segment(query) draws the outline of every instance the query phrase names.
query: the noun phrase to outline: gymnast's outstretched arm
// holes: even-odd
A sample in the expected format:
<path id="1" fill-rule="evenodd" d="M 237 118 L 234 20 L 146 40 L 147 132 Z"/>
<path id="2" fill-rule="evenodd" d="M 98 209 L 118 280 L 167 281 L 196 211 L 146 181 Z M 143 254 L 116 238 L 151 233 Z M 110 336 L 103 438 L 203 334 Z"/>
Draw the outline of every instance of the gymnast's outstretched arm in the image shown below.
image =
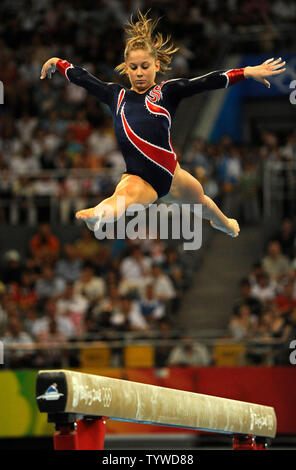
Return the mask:
<path id="1" fill-rule="evenodd" d="M 267 77 L 279 74 L 286 70 L 283 66 L 286 64 L 281 58 L 274 60 L 273 58 L 268 60 L 257 66 L 249 66 L 241 68 L 227 70 L 220 70 L 211 72 L 202 76 L 190 79 L 183 78 L 170 80 L 163 83 L 163 90 L 177 100 L 205 91 L 229 87 L 248 78 L 252 78 L 264 84 L 269 88 L 271 84 L 265 79 Z"/>
<path id="2" fill-rule="evenodd" d="M 44 79 L 48 75 L 51 79 L 51 74 L 57 69 L 67 80 L 86 89 L 91 94 L 97 97 L 101 101 L 107 104 L 110 104 L 115 87 L 122 88 L 118 85 L 113 83 L 107 83 L 102 81 L 88 72 L 88 71 L 81 67 L 74 65 L 67 61 L 55 57 L 48 60 L 42 67 L 40 79 Z"/>

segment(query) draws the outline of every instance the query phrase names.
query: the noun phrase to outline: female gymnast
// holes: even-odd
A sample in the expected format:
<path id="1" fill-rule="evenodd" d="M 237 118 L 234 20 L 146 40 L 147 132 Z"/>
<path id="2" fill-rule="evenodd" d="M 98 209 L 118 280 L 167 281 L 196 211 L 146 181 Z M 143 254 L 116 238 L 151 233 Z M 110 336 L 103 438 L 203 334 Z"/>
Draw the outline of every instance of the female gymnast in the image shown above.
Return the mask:
<path id="1" fill-rule="evenodd" d="M 156 74 L 168 71 L 172 56 L 177 50 L 170 41 L 170 37 L 164 39 L 161 33 L 154 33 L 158 21 L 153 20 L 139 12 L 137 21 L 130 20 L 125 29 L 127 37 L 123 63 L 117 66 L 115 70 L 128 76 L 132 88 L 127 89 L 117 83 L 105 83 L 92 75 L 82 68 L 62 59 L 54 57 L 45 62 L 41 71 L 41 80 L 50 75 L 57 69 L 69 81 L 84 88 L 90 93 L 109 106 L 113 117 L 115 133 L 126 164 L 126 171 L 122 176 L 112 196 L 103 200 L 95 207 L 81 210 L 76 213 L 76 218 L 84 220 L 89 228 L 95 231 L 101 222 L 113 221 L 119 218 L 130 205 L 137 204 L 147 206 L 160 198 L 167 202 L 173 202 L 181 204 L 202 204 L 202 217 L 210 221 L 213 227 L 233 237 L 237 237 L 240 230 L 238 222 L 224 215 L 211 198 L 204 194 L 201 184 L 189 173 L 180 167 L 171 143 L 170 130 L 172 121 L 178 105 L 182 99 L 207 90 L 226 88 L 246 79 L 252 78 L 270 87 L 266 78 L 285 71 L 283 59 L 269 59 L 260 65 L 236 69 L 215 71 L 193 79 L 180 78 L 168 80 L 156 85 Z M 117 196 L 123 197 L 124 204 L 117 208 Z"/>

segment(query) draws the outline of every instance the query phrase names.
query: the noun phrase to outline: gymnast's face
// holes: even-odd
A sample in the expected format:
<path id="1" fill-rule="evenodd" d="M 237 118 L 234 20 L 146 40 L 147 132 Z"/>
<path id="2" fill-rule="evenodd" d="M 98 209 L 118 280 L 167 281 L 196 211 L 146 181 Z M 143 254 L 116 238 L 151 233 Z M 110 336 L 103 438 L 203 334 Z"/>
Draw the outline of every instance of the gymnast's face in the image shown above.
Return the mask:
<path id="1" fill-rule="evenodd" d="M 138 49 L 130 52 L 125 63 L 125 69 L 130 81 L 131 85 L 131 89 L 139 93 L 144 93 L 155 84 L 155 80 L 156 74 L 160 68 L 160 60 L 155 60 L 151 53 L 147 50 Z"/>

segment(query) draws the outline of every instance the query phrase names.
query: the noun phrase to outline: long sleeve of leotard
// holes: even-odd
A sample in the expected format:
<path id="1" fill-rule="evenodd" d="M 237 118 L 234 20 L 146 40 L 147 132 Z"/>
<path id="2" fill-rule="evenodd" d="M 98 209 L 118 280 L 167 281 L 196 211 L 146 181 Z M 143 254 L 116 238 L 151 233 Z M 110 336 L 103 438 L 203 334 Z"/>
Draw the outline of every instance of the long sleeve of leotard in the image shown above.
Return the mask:
<path id="1" fill-rule="evenodd" d="M 109 105 L 112 99 L 113 93 L 116 86 L 120 88 L 118 84 L 104 82 L 94 76 L 82 67 L 76 66 L 69 62 L 65 60 L 60 59 L 56 65 L 57 70 L 69 81 L 75 84 L 84 88 L 91 94 L 97 97 L 101 101 Z"/>
<path id="2" fill-rule="evenodd" d="M 164 89 L 168 95 L 169 94 L 179 100 L 183 98 L 189 97 L 201 92 L 211 90 L 223 88 L 227 88 L 241 81 L 245 80 L 244 72 L 244 68 L 237 69 L 232 69 L 227 71 L 223 70 L 215 71 L 209 73 L 202 76 L 190 79 L 183 78 L 169 80 L 164 83 Z"/>

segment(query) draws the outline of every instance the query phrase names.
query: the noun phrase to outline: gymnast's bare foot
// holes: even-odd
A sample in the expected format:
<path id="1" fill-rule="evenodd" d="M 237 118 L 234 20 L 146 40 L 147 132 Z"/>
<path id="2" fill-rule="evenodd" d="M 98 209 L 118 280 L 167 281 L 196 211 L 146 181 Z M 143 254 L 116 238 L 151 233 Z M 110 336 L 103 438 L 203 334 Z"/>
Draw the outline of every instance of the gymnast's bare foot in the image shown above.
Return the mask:
<path id="1" fill-rule="evenodd" d="M 218 225 L 219 224 L 212 222 L 214 221 L 210 221 L 210 223 L 212 226 L 214 228 L 218 230 L 222 231 L 227 234 L 234 238 L 238 236 L 240 231 L 240 228 L 238 222 L 234 219 L 228 219 L 228 226 L 222 225 L 222 223 Z"/>
<path id="2" fill-rule="evenodd" d="M 85 209 L 79 211 L 75 213 L 76 218 L 81 219 L 88 219 L 96 217 L 95 214 L 95 207 L 91 208 Z"/>
<path id="3" fill-rule="evenodd" d="M 96 224 L 99 222 L 100 218 L 95 212 L 96 206 L 92 208 L 84 209 L 77 212 L 76 211 L 75 217 L 84 221 L 89 229 L 93 231 L 94 231 Z"/>

